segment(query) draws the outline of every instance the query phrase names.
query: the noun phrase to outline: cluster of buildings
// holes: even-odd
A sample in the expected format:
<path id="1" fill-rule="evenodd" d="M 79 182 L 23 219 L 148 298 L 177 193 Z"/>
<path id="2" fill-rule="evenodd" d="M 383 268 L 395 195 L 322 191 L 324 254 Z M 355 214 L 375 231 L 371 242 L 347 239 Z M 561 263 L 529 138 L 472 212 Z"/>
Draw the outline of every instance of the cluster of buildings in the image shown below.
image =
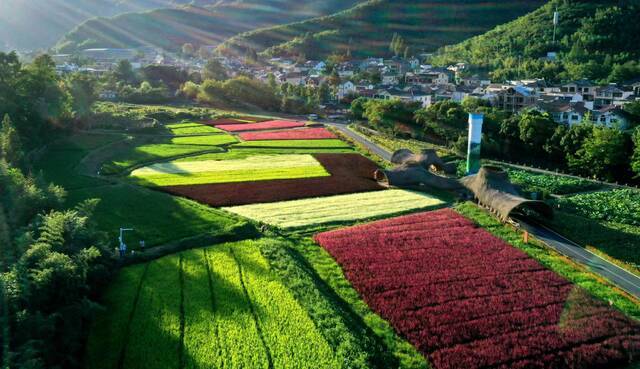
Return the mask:
<path id="1" fill-rule="evenodd" d="M 467 96 L 489 101 L 492 105 L 509 112 L 518 112 L 524 109 L 536 109 L 551 114 L 556 122 L 572 125 L 587 119 L 609 126 L 625 125 L 628 119 L 621 106 L 640 98 L 640 79 L 621 85 L 598 85 L 586 79 L 558 85 L 540 79 L 512 81 L 504 83 L 492 83 L 489 79 L 476 76 L 467 77 L 467 66 L 463 63 L 441 68 L 420 63 L 428 55 L 421 55 L 420 58 L 373 58 L 346 61 L 336 64 L 332 72 L 327 74 L 327 61 L 311 60 L 302 61 L 284 58 L 274 58 L 265 63 L 247 63 L 239 58 L 217 57 L 221 64 L 228 70 L 230 75 L 250 75 L 265 82 L 272 78 L 279 84 L 287 83 L 291 85 L 317 87 L 325 83 L 330 84 L 333 98 L 337 104 L 360 96 L 377 99 L 397 99 L 408 102 L 418 102 L 425 108 L 439 101 L 448 100 L 461 103 Z M 193 72 L 201 71 L 207 61 L 201 58 L 183 58 L 152 48 L 133 49 L 88 49 L 81 52 L 81 57 L 92 61 L 90 67 L 79 67 L 71 63 L 72 55 L 54 55 L 60 73 L 84 71 L 100 75 L 113 69 L 120 60 L 129 60 L 135 69 L 149 64 L 170 65 Z"/>
<path id="2" fill-rule="evenodd" d="M 625 104 L 640 99 L 640 79 L 621 85 L 616 84 L 600 85 L 587 80 L 582 80 L 561 84 L 552 84 L 540 79 L 511 81 L 504 83 L 493 83 L 488 79 L 477 76 L 465 77 L 466 64 L 461 63 L 444 68 L 421 64 L 418 58 L 405 59 L 401 58 L 384 59 L 380 58 L 371 58 L 363 60 L 353 60 L 340 63 L 336 66 L 339 83 L 333 89 L 333 96 L 338 102 L 361 96 L 376 99 L 397 99 L 408 102 L 418 102 L 425 108 L 439 101 L 448 100 L 461 103 L 468 96 L 488 101 L 494 106 L 503 110 L 516 113 L 524 109 L 536 109 L 550 114 L 556 122 L 570 125 L 579 123 L 586 119 L 608 126 L 625 126 L 628 122 L 628 116 L 622 108 Z M 243 72 L 252 74 L 257 78 L 265 80 L 269 74 L 273 74 L 278 82 L 296 85 L 318 86 L 333 77 L 323 72 L 326 66 L 324 61 L 307 61 L 303 63 L 278 58 L 272 60 L 268 67 L 253 67 Z M 377 75 L 377 81 L 358 79 L 364 75 Z"/>

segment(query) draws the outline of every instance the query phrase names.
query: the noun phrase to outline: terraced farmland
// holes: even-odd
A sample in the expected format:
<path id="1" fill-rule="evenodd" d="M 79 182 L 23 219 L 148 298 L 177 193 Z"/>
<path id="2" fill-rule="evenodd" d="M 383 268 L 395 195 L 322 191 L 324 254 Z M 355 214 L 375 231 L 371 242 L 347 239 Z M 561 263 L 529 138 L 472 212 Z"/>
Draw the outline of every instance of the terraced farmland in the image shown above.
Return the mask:
<path id="1" fill-rule="evenodd" d="M 352 148 L 346 142 L 336 139 L 320 139 L 318 140 L 275 140 L 253 141 L 246 141 L 234 145 L 235 148 L 290 148 L 288 149 L 303 148 L 331 149 L 333 148 L 348 149 Z"/>
<path id="2" fill-rule="evenodd" d="M 457 368 L 596 368 L 605 363 L 611 366 L 626 364 L 640 352 L 640 325 L 543 266 L 523 253 L 476 226 L 450 209 L 433 212 L 417 214 L 319 234 L 315 238 L 341 265 L 347 277 L 372 309 L 386 319 L 404 336 L 426 355 L 436 369 Z"/>
<path id="3" fill-rule="evenodd" d="M 189 198 L 202 203 L 214 206 L 230 206 L 283 201 L 324 196 L 382 190 L 383 188 L 373 178 L 373 174 L 378 167 L 374 162 L 358 154 L 315 154 L 314 156 L 331 176 L 312 178 L 241 182 L 218 184 L 209 184 L 194 186 L 163 186 L 162 190 L 172 194 Z"/>
<path id="4" fill-rule="evenodd" d="M 87 367 L 94 368 L 155 368 L 206 368 L 217 367 L 240 368 L 340 368 L 332 349 L 288 289 L 276 276 L 260 253 L 258 245 L 249 241 L 190 251 L 166 257 L 142 266 L 127 268 L 105 296 L 109 310 L 95 323 L 89 343 Z M 105 344 L 108 352 L 104 353 Z"/>
<path id="5" fill-rule="evenodd" d="M 224 208 L 224 210 L 264 223 L 284 229 L 298 228 L 316 225 L 352 222 L 411 211 L 441 206 L 445 204 L 442 200 L 428 195 L 402 190 L 387 190 L 374 192 L 333 196 L 329 197 L 289 201 L 267 204 L 258 204 Z"/>
<path id="6" fill-rule="evenodd" d="M 238 136 L 243 140 L 248 141 L 278 140 L 309 140 L 330 139 L 334 139 L 337 137 L 325 128 L 307 128 L 305 129 L 299 129 L 285 130 L 270 132 L 252 132 L 242 133 Z"/>
<path id="7" fill-rule="evenodd" d="M 211 126 L 206 125 L 198 123 L 178 123 L 174 124 L 170 124 L 163 127 L 172 134 L 177 136 L 186 135 L 202 135 L 209 134 L 222 133 L 223 131 Z"/>
<path id="8" fill-rule="evenodd" d="M 228 132 L 236 132 L 255 131 L 270 130 L 292 128 L 304 127 L 306 123 L 293 121 L 273 120 L 275 121 L 268 121 L 256 123 L 225 124 L 221 124 L 215 125 L 215 127 Z"/>
<path id="9" fill-rule="evenodd" d="M 250 156 L 244 159 L 230 160 L 213 160 L 170 162 L 156 164 L 135 170 L 131 173 L 131 177 L 139 183 L 150 186 L 166 186 L 206 184 L 281 179 L 320 177 L 331 175 L 310 155 L 264 155 L 260 156 Z"/>

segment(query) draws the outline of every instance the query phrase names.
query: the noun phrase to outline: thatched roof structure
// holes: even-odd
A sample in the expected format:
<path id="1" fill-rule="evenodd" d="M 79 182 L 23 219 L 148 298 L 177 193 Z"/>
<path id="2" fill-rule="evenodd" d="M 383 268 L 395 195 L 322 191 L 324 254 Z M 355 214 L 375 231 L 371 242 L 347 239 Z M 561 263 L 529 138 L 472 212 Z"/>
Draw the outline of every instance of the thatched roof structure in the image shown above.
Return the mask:
<path id="1" fill-rule="evenodd" d="M 434 150 L 423 150 L 420 154 L 415 154 L 409 150 L 403 149 L 395 152 L 392 157 L 391 162 L 398 165 L 394 170 L 377 170 L 374 176 L 376 180 L 387 186 L 415 189 L 421 189 L 428 187 L 446 190 L 457 190 L 464 188 L 457 180 L 435 174 L 430 170 L 436 170 L 448 172 L 455 171 L 455 167 L 444 163 Z"/>
<path id="2" fill-rule="evenodd" d="M 494 211 L 504 220 L 509 219 L 514 212 L 530 210 L 535 212 L 544 217 L 553 218 L 553 210 L 546 202 L 529 200 L 522 197 L 514 186 L 509 180 L 508 174 L 502 168 L 489 166 L 483 166 L 477 174 L 462 178 L 460 181 L 465 187 L 471 191 L 481 204 L 490 208 Z"/>

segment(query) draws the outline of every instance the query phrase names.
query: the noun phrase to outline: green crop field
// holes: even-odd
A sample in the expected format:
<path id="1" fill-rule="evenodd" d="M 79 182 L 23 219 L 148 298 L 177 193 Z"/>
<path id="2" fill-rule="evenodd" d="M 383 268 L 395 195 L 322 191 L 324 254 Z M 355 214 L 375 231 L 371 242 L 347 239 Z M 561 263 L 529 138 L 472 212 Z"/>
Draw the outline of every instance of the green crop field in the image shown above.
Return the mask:
<path id="1" fill-rule="evenodd" d="M 609 221 L 636 226 L 640 226 L 640 191 L 629 189 L 620 189 L 618 190 L 594 192 L 558 199 L 554 204 L 561 210 L 591 219 Z"/>
<path id="2" fill-rule="evenodd" d="M 254 141 L 246 141 L 233 145 L 237 148 L 302 148 L 300 149 L 309 148 L 316 148 L 320 149 L 329 148 L 350 148 L 351 146 L 342 140 L 336 139 L 324 139 L 320 140 L 276 140 Z"/>
<path id="3" fill-rule="evenodd" d="M 107 308 L 94 325 L 88 347 L 87 368 L 117 368 L 120 360 L 125 368 L 205 368 L 218 367 L 243 368 L 342 368 L 332 349 L 305 310 L 296 300 L 289 289 L 274 273 L 254 242 L 249 241 L 190 251 L 162 258 L 145 265 L 124 269 L 104 297 Z M 106 356 L 100 348 L 110 351 Z"/>
<path id="4" fill-rule="evenodd" d="M 164 141 L 160 140 L 152 143 L 140 143 L 135 140 L 127 145 L 116 149 L 106 162 L 103 164 L 101 174 L 115 174 L 120 173 L 133 166 L 178 156 L 194 154 L 201 152 L 222 152 L 224 151 L 220 146 L 236 142 L 234 136 L 223 134 L 216 135 L 185 137 L 175 137 Z"/>
<path id="5" fill-rule="evenodd" d="M 523 191 L 530 192 L 538 192 L 562 195 L 598 189 L 602 187 L 600 184 L 591 181 L 575 178 L 558 175 L 552 175 L 537 173 L 521 170 L 506 168 L 510 178 L 513 183 L 520 186 Z"/>
<path id="6" fill-rule="evenodd" d="M 214 127 L 198 123 L 178 123 L 174 124 L 168 124 L 163 127 L 172 134 L 176 136 L 187 135 L 201 135 L 208 134 L 223 133 L 223 131 Z"/>
<path id="7" fill-rule="evenodd" d="M 186 161 L 161 163 L 138 169 L 132 172 L 131 176 L 137 183 L 152 186 L 194 185 L 198 184 L 221 183 L 282 179 L 305 178 L 327 176 L 331 175 L 310 155 L 263 155 L 259 156 L 250 156 L 243 159 Z"/>
<path id="8" fill-rule="evenodd" d="M 402 190 L 387 190 L 374 192 L 334 196 L 321 198 L 299 200 L 265 204 L 248 205 L 224 208 L 224 210 L 264 223 L 285 229 L 298 228 L 314 225 L 331 224 L 376 218 L 381 216 L 398 214 L 410 211 L 437 207 L 445 204 L 443 200 L 424 194 Z"/>

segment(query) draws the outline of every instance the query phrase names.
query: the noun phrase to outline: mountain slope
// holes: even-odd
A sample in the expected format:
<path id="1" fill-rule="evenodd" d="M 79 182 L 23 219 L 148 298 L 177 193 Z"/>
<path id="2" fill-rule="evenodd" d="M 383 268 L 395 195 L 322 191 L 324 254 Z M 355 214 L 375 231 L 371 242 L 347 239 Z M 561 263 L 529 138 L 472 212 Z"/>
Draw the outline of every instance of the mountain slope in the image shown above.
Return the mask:
<path id="1" fill-rule="evenodd" d="M 311 58 L 323 57 L 333 52 L 351 50 L 352 54 L 359 56 L 382 55 L 388 52 L 388 47 L 394 33 L 400 34 L 413 49 L 433 51 L 442 46 L 458 42 L 521 16 L 545 3 L 545 0 L 488 1 L 484 0 L 370 0 L 353 8 L 331 16 L 314 19 L 288 25 L 253 31 L 237 36 L 220 46 L 219 50 L 224 53 L 244 53 L 248 48 L 265 52 L 269 55 L 296 54 L 303 54 Z"/>
<path id="2" fill-rule="evenodd" d="M 112 16 L 127 12 L 169 7 L 193 3 L 201 5 L 207 5 L 216 1 L 212 0 L 71 0 L 0 0 L 0 49 L 18 49 L 25 50 L 49 47 L 67 32 L 85 20 L 97 16 Z"/>
<path id="3" fill-rule="evenodd" d="M 637 62 L 640 58 L 640 21 L 640 1 L 636 0 L 601 1 L 597 0 L 554 0 L 543 7 L 521 18 L 459 44 L 442 48 L 433 60 L 435 64 L 443 65 L 463 61 L 479 67 L 492 73 L 495 79 L 506 79 L 543 77 L 550 80 L 587 78 L 602 82 L 613 81 L 619 82 L 640 76 L 640 66 Z M 557 32 L 557 42 L 553 44 L 553 12 L 558 8 L 560 20 Z M 558 52 L 557 61 L 553 62 L 545 59 L 547 52 Z"/>
<path id="4" fill-rule="evenodd" d="M 215 6 L 206 8 L 193 6 L 175 9 L 161 9 L 148 12 L 127 13 L 113 18 L 102 18 L 92 19 L 82 24 L 62 38 L 56 47 L 59 51 L 65 52 L 94 47 L 124 47 L 155 46 L 170 50 L 179 50 L 184 43 L 190 42 L 197 46 L 204 45 L 216 45 L 236 34 L 258 28 L 287 23 L 332 13 L 352 6 L 360 0 L 332 0 L 319 2 L 314 0 L 247 0 L 243 1 L 218 1 Z"/>

